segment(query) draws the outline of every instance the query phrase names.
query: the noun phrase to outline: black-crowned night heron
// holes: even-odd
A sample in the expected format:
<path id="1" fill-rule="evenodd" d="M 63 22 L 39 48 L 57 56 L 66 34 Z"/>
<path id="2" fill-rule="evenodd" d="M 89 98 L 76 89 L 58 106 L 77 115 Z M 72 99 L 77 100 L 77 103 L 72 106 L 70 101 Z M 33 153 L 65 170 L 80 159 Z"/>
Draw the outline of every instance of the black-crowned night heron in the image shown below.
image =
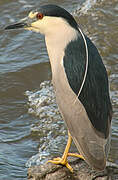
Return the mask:
<path id="1" fill-rule="evenodd" d="M 50 61 L 51 64 L 53 85 L 55 89 L 56 99 L 62 116 L 66 123 L 69 132 L 69 136 L 67 144 L 62 158 L 55 158 L 49 161 L 56 164 L 60 164 L 64 165 L 72 171 L 73 171 L 67 160 L 67 156 L 76 156 L 83 159 L 91 166 L 97 170 L 104 170 L 106 163 L 106 159 L 108 154 L 110 138 L 110 132 L 112 113 L 112 108 L 109 95 L 108 79 L 106 70 L 104 66 L 101 58 L 95 46 L 87 36 L 85 36 L 78 26 L 73 16 L 64 9 L 55 5 L 44 5 L 46 6 L 41 6 L 38 10 L 30 12 L 27 18 L 22 19 L 21 21 L 15 24 L 7 26 L 5 29 L 11 29 L 22 28 L 34 31 L 45 35 L 45 40 Z M 80 154 L 69 153 L 69 149 L 72 141 L 72 138 Z"/>

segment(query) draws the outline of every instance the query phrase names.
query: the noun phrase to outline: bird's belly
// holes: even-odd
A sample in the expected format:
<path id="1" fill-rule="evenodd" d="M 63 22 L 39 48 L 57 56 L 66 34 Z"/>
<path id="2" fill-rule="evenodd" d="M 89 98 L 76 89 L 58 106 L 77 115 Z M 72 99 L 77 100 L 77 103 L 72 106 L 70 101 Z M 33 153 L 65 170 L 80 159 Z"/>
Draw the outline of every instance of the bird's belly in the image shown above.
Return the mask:
<path id="1" fill-rule="evenodd" d="M 58 68 L 53 72 L 56 72 L 52 74 L 53 87 L 54 86 L 56 96 L 56 100 L 59 107 L 59 109 L 71 135 L 79 151 L 84 157 L 88 164 L 97 169 L 103 169 L 105 166 L 106 161 L 105 154 L 105 146 L 107 142 L 108 141 L 101 137 L 97 134 L 88 117 L 86 111 L 84 107 L 77 97 L 75 93 L 72 90 L 68 82 L 63 66 L 59 65 L 58 64 Z"/>

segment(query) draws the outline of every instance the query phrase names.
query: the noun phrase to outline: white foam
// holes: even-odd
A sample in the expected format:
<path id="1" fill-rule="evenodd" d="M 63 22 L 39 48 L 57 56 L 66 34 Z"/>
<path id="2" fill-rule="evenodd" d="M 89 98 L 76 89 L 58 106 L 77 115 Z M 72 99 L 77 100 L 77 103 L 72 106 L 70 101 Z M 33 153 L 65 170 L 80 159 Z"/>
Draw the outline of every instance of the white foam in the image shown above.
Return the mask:
<path id="1" fill-rule="evenodd" d="M 46 117 L 48 118 L 52 118 L 56 116 L 58 114 L 59 114 L 58 108 L 56 102 L 54 93 L 52 85 L 51 86 L 50 81 L 45 81 L 40 84 L 40 90 L 36 91 L 38 92 L 26 91 L 25 94 L 28 98 L 28 103 L 29 107 L 28 112 L 31 114 L 35 114 L 33 115 L 37 116 L 42 119 Z"/>

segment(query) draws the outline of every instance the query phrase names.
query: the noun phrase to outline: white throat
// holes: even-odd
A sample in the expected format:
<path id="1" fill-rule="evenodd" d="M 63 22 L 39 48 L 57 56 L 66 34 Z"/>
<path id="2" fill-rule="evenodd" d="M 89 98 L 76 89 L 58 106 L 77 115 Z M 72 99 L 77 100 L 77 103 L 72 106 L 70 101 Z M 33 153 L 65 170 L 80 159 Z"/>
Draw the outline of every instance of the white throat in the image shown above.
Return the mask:
<path id="1" fill-rule="evenodd" d="M 53 66 L 55 66 L 55 68 L 57 64 L 61 64 L 63 60 L 64 52 L 65 49 L 69 43 L 70 42 L 77 39 L 78 35 L 78 31 L 71 27 L 64 19 L 60 18 L 55 18 L 55 27 L 54 25 L 51 29 L 51 33 L 47 34 L 45 34 L 45 38 L 48 54 L 49 56 L 52 69 L 52 73 L 54 70 Z M 53 21 L 54 23 L 54 18 Z"/>

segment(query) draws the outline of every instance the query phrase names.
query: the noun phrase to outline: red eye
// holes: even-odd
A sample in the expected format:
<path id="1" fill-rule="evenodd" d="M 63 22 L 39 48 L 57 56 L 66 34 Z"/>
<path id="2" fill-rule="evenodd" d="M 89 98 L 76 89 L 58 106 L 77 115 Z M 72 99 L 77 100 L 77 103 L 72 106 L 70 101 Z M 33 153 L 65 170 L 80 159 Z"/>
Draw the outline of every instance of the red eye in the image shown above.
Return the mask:
<path id="1" fill-rule="evenodd" d="M 43 14 L 42 13 L 38 13 L 36 16 L 37 19 L 42 19 L 43 18 Z"/>

